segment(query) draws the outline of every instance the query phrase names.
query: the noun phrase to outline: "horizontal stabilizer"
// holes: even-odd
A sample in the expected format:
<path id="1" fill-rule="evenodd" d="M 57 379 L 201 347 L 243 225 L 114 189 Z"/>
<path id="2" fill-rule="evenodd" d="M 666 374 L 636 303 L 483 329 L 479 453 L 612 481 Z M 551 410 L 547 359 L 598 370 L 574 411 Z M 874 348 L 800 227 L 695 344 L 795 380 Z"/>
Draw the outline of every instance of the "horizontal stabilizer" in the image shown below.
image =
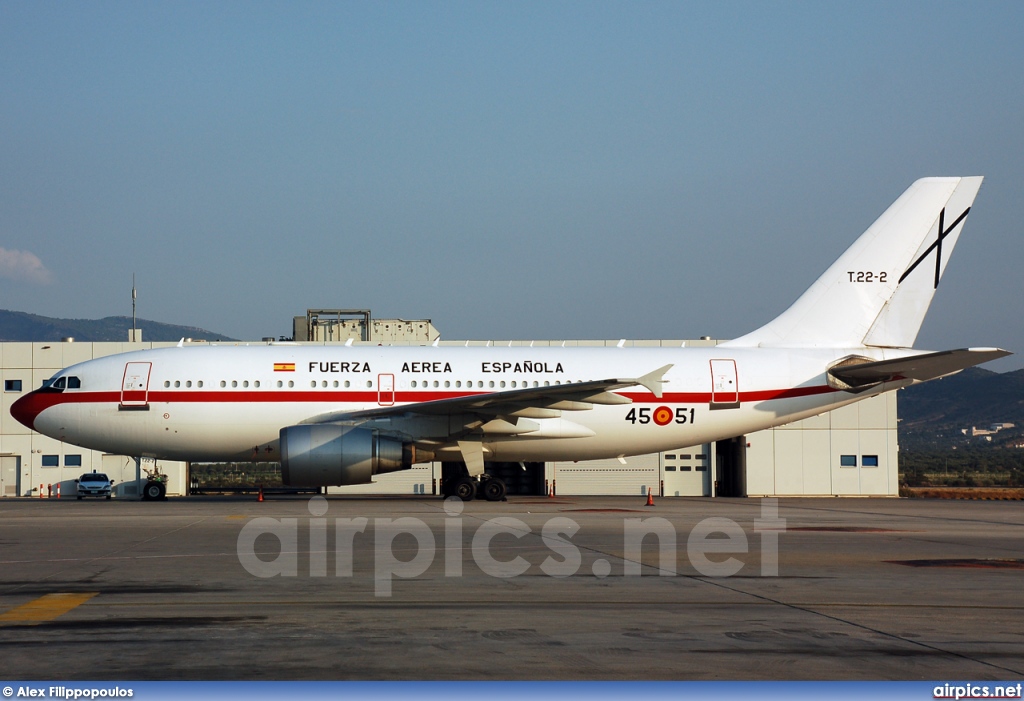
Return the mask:
<path id="1" fill-rule="evenodd" d="M 829 370 L 829 375 L 852 388 L 859 388 L 899 379 L 911 379 L 917 381 L 924 381 L 943 377 L 986 362 L 1010 355 L 1010 351 L 994 348 L 971 348 L 936 352 L 896 359 L 837 366 Z"/>

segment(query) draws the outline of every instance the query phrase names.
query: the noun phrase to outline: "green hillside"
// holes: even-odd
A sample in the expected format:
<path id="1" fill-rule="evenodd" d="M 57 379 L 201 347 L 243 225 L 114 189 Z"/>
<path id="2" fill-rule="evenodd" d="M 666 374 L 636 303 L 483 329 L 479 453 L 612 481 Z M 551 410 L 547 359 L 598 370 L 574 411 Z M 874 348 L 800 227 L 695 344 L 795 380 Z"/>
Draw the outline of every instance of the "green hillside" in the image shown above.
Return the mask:
<path id="1" fill-rule="evenodd" d="M 80 342 L 126 341 L 133 322 L 130 317 L 116 316 L 96 320 L 52 318 L 14 311 L 0 310 L 0 341 L 55 342 L 70 336 Z M 185 338 L 214 341 L 228 341 L 235 340 L 226 335 L 196 327 L 167 324 L 138 318 L 136 326 L 141 329 L 143 340 L 153 342 L 173 342 Z"/>
<path id="2" fill-rule="evenodd" d="M 1024 370 L 1005 373 L 997 373 L 977 368 L 971 368 L 951 377 L 911 387 L 900 391 L 898 396 L 899 432 L 900 446 L 906 448 L 945 448 L 982 443 L 996 447 L 1004 446 L 1024 440 Z M 990 441 L 963 435 L 962 429 L 985 428 L 994 423 L 1012 423 L 1016 426 L 993 435 Z"/>

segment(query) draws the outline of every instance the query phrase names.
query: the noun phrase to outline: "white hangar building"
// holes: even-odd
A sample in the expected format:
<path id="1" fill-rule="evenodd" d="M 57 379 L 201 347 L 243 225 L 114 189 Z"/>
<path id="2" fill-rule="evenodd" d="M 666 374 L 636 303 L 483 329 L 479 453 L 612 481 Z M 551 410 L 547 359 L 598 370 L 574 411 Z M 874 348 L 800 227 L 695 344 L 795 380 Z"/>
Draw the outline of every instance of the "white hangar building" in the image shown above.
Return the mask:
<path id="1" fill-rule="evenodd" d="M 649 489 L 657 496 L 897 496 L 898 490 L 896 394 L 891 392 L 807 420 L 725 441 L 619 460 L 537 463 L 492 463 L 487 468 L 505 479 L 511 495 L 544 495 L 553 489 L 559 495 L 646 495 Z M 139 463 L 130 456 L 107 455 L 60 442 L 26 429 L 9 414 L 12 403 L 63 368 L 79 362 L 126 351 L 176 345 L 171 343 L 127 342 L 123 343 L 66 341 L 49 343 L 0 342 L 0 374 L 4 387 L 0 417 L 0 496 L 44 496 L 60 486 L 64 497 L 75 494 L 74 480 L 84 472 L 102 471 L 115 480 L 115 497 L 138 497 L 151 463 Z M 310 345 L 351 343 L 424 345 L 437 339 L 437 331 L 428 321 L 370 320 L 369 313 L 355 322 L 330 321 L 328 311 L 339 319 L 365 310 L 309 310 L 304 330 L 301 317 L 295 318 L 296 338 L 304 331 Z M 373 484 L 332 488 L 331 492 L 354 494 L 436 494 L 445 467 L 443 463 L 416 465 L 410 470 L 378 476 Z M 158 468 L 168 476 L 168 495 L 185 495 L 190 481 L 188 464 L 161 461 Z M 470 342 L 439 341 L 440 345 L 585 346 L 619 345 L 620 341 Z M 626 341 L 627 346 L 681 347 L 683 341 Z M 713 340 L 685 341 L 688 346 L 716 344 Z M 373 336 L 374 328 L 385 338 Z"/>

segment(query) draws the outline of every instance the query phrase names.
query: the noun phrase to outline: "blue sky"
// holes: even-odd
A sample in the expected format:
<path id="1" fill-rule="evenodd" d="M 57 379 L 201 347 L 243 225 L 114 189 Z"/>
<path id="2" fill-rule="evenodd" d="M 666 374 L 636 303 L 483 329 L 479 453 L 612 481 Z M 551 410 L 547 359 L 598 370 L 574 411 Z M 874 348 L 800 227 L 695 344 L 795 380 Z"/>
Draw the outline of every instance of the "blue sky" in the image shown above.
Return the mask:
<path id="1" fill-rule="evenodd" d="M 784 310 L 911 182 L 924 175 L 986 175 L 986 180 L 917 343 L 932 349 L 994 344 L 1024 353 L 1024 327 L 1017 320 L 1024 295 L 1020 215 L 1024 192 L 1024 4 L 1017 2 L 698 3 L 526 2 L 51 3 L 0 2 L 0 307 L 59 317 L 93 318 L 130 312 L 131 275 L 139 276 L 139 316 L 249 338 L 290 333 L 290 319 L 311 307 L 368 307 L 379 317 L 431 318 L 446 338 L 674 338 L 738 336 Z M 1003 371 L 1024 366 L 1016 357 L 989 366 Z"/>

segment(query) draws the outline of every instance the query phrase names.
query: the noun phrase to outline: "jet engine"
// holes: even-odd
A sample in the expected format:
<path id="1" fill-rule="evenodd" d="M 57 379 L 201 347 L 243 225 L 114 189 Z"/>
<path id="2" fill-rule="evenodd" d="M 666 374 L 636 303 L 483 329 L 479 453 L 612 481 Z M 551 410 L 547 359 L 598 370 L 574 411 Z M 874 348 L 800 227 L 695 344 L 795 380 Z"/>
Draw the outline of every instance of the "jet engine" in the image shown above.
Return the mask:
<path id="1" fill-rule="evenodd" d="M 311 424 L 286 427 L 280 431 L 281 466 L 283 484 L 291 486 L 336 486 L 369 483 L 373 475 L 407 469 L 416 461 L 415 446 L 392 436 L 381 434 L 378 430 L 329 424 Z"/>

